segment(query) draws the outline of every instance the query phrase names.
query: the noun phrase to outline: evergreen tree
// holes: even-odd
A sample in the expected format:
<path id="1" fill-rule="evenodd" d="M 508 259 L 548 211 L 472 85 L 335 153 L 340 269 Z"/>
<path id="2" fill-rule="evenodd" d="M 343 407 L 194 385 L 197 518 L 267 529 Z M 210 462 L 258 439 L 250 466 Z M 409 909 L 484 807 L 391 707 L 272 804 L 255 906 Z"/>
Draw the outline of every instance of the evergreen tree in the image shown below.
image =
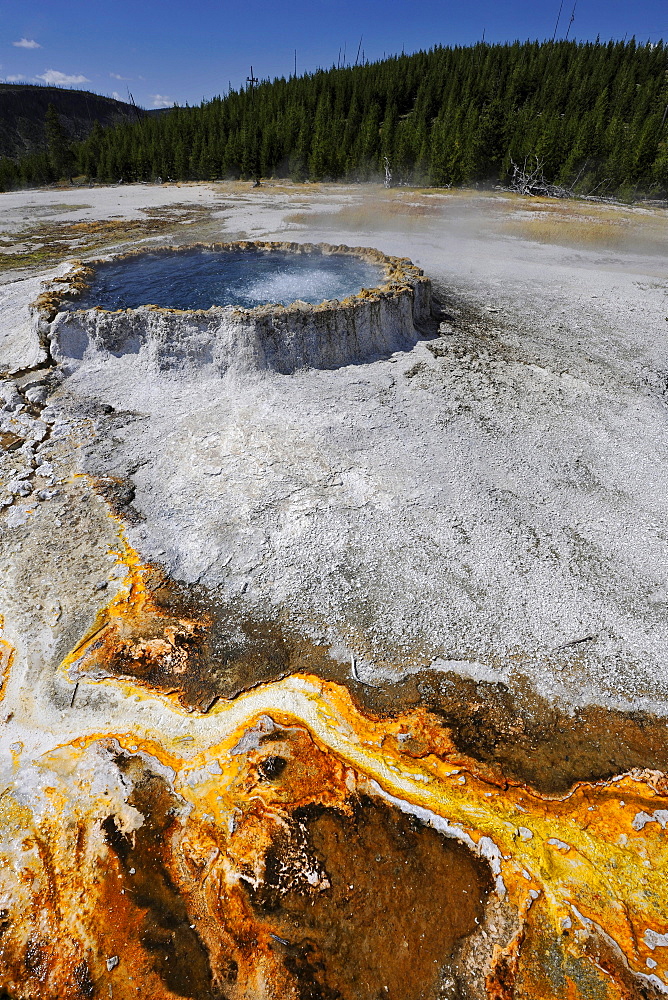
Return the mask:
<path id="1" fill-rule="evenodd" d="M 668 50 L 663 43 L 640 45 L 633 41 L 607 43 L 537 42 L 438 48 L 373 63 L 262 82 L 251 91 L 232 91 L 194 108 L 185 107 L 104 129 L 96 126 L 88 138 L 74 147 L 77 169 L 101 181 L 138 180 L 159 176 L 173 179 L 272 176 L 290 176 L 294 178 L 366 180 L 382 177 L 384 157 L 388 158 L 396 182 L 442 184 L 506 182 L 515 164 L 538 156 L 548 181 L 571 184 L 578 178 L 582 190 L 603 185 L 610 192 L 640 191 L 668 196 L 667 165 Z M 47 113 L 47 153 L 0 164 L 0 185 L 40 184 L 73 170 L 69 144 L 55 109 Z"/>
<path id="2" fill-rule="evenodd" d="M 48 106 L 44 121 L 50 165 L 56 178 L 60 178 L 69 175 L 73 162 L 73 158 L 65 131 L 60 120 L 60 116 L 51 102 Z"/>

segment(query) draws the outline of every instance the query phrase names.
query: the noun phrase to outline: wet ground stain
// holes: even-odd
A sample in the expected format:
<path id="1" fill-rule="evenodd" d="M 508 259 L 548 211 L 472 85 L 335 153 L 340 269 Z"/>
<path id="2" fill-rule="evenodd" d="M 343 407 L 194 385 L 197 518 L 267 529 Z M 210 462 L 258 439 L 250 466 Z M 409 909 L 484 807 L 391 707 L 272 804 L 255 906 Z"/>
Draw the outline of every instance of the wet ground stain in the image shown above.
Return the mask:
<path id="1" fill-rule="evenodd" d="M 102 611 L 92 630 L 68 660 L 71 678 L 81 675 L 127 678 L 173 696 L 187 709 L 205 713 L 220 699 L 230 700 L 255 686 L 296 673 L 308 673 L 345 685 L 362 712 L 389 718 L 418 707 L 426 707 L 461 754 L 487 766 L 500 783 L 511 781 L 528 785 L 543 793 L 562 795 L 580 781 L 600 781 L 639 767 L 668 771 L 668 728 L 662 719 L 640 711 L 626 713 L 592 705 L 569 712 L 518 682 L 512 691 L 502 683 L 481 682 L 427 669 L 376 688 L 358 681 L 348 664 L 332 659 L 326 644 L 317 644 L 282 622 L 251 617 L 220 607 L 215 595 L 200 587 L 189 587 L 167 579 L 156 567 L 131 565 L 132 579 L 127 593 Z M 418 744 L 412 749 L 416 758 L 431 750 Z"/>
<path id="2" fill-rule="evenodd" d="M 21 813 L 23 836 L 38 844 L 39 862 L 29 871 L 34 884 L 49 887 L 18 915 L 13 900 L 0 950 L 0 982 L 16 1000 L 83 1000 L 88 997 L 212 1000 L 373 1000 L 380 996 L 404 1000 L 459 998 L 458 980 L 467 978 L 458 957 L 461 942 L 482 925 L 492 883 L 486 862 L 408 814 L 356 790 L 359 777 L 317 746 L 303 727 L 272 727 L 265 723 L 247 732 L 245 748 L 234 749 L 232 771 L 211 786 L 226 795 L 236 820 L 231 826 L 210 814 L 206 797 L 193 813 L 145 755 L 122 750 L 111 740 L 96 750 L 117 768 L 136 819 L 128 826 L 127 809 L 108 801 L 101 785 L 76 824 L 65 807 L 50 832 Z M 78 760 L 59 754 L 56 768 L 70 772 Z M 58 843 L 58 823 L 70 828 L 69 844 Z"/>
<path id="3" fill-rule="evenodd" d="M 420 708 L 393 719 L 361 715 L 344 687 L 307 678 L 289 678 L 237 697 L 184 730 L 188 714 L 173 712 L 177 728 L 171 737 L 168 703 L 159 732 L 143 735 L 140 725 L 78 739 L 33 762 L 30 806 L 17 804 L 11 785 L 0 800 L 0 890 L 7 902 L 0 949 L 0 983 L 22 1000 L 80 1000 L 87 996 L 104 998 L 110 984 L 115 1000 L 191 998 L 195 1000 L 375 1000 L 386 995 L 401 1000 L 593 1000 L 653 996 L 654 986 L 630 970 L 653 957 L 642 936 L 647 926 L 662 934 L 668 923 L 662 901 L 665 839 L 662 835 L 668 783 L 658 772 L 627 775 L 613 782 L 581 787 L 560 800 L 488 780 L 484 768 L 467 770 L 431 714 Z M 431 824 L 440 815 L 448 817 L 448 838 Z"/>
<path id="4" fill-rule="evenodd" d="M 124 683 L 129 693 L 160 694 L 181 720 L 211 719 L 211 730 L 255 699 L 265 713 L 252 712 L 234 740 L 199 754 L 184 772 L 183 749 L 162 750 L 162 735 L 114 737 L 113 761 L 128 789 L 127 803 L 142 820 L 130 828 L 120 812 L 94 810 L 104 845 L 89 906 L 88 953 L 58 978 L 59 957 L 37 927 L 17 959 L 33 982 L 68 982 L 71 992 L 19 993 L 21 1000 L 100 996 L 107 979 L 101 955 L 123 951 L 147 997 L 207 1000 L 375 1000 L 386 996 L 401 1000 L 619 1000 L 656 996 L 656 985 L 636 972 L 653 955 L 641 937 L 644 926 L 668 932 L 660 888 L 668 743 L 662 720 L 590 707 L 569 715 L 519 686 L 479 683 L 426 669 L 383 689 L 361 684 L 351 668 L 282 622 L 251 619 L 220 610 L 213 593 L 174 583 L 127 548 L 120 554 L 128 569 L 126 584 L 64 664 L 72 682 Z M 66 883 L 48 836 L 42 836 L 40 857 L 49 893 L 40 904 L 59 925 L 67 925 L 76 909 L 58 887 Z M 429 825 L 430 808 L 449 818 L 451 840 Z M 128 1000 L 138 989 L 115 990 L 121 974 L 112 968 L 115 998 Z M 304 722 L 314 705 L 324 726 L 311 731 Z M 405 793 L 428 810 L 396 808 Z M 85 864 L 74 859 L 72 872 L 83 878 Z"/>
<path id="5" fill-rule="evenodd" d="M 447 967 L 460 939 L 472 933 L 482 919 L 491 881 L 483 864 L 462 845 L 446 840 L 428 826 L 375 800 L 360 798 L 349 815 L 335 810 L 308 806 L 294 811 L 291 825 L 276 838 L 267 854 L 265 880 L 259 891 L 250 893 L 253 906 L 272 932 L 275 950 L 297 982 L 300 1000 L 376 1000 L 378 996 L 406 1000 L 438 996 L 438 982 L 452 972 Z M 319 867 L 330 886 L 328 890 L 314 895 L 304 874 L 285 863 L 286 856 L 298 859 L 303 852 L 313 857 L 312 868 Z M 302 841 L 299 851 L 291 850 L 293 840 Z"/>
<path id="6" fill-rule="evenodd" d="M 500 992 L 497 1000 L 514 1000 L 515 996 L 527 1000 L 612 1000 L 659 1000 L 665 993 L 650 981 L 643 982 L 631 973 L 622 954 L 615 944 L 598 929 L 574 931 L 565 927 L 560 937 L 555 937 L 545 916 L 538 906 L 530 924 L 526 926 L 511 979 Z M 580 934 L 579 948 L 573 947 L 573 937 Z"/>
<path id="7" fill-rule="evenodd" d="M 124 880 L 125 892 L 132 904 L 143 912 L 137 944 L 148 955 L 153 969 L 167 988 L 179 997 L 196 997 L 200 1000 L 219 1000 L 222 994 L 212 988 L 212 974 L 207 952 L 195 930 L 184 899 L 169 872 L 165 857 L 170 854 L 170 836 L 174 831 L 178 805 L 164 778 L 150 771 L 141 759 L 127 754 L 118 754 L 115 759 L 121 773 L 131 781 L 133 790 L 128 802 L 144 816 L 143 824 L 130 835 L 122 831 L 113 815 L 108 816 L 101 825 L 107 844 L 118 859 Z"/>

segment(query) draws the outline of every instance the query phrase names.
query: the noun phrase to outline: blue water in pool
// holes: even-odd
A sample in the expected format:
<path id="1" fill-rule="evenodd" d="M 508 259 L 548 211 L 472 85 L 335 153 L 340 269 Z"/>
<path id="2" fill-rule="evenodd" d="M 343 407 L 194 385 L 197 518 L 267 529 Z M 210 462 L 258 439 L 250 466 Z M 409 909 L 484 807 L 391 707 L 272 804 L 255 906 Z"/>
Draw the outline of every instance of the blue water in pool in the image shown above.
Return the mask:
<path id="1" fill-rule="evenodd" d="M 289 304 L 298 299 L 313 304 L 330 299 L 342 299 L 365 288 L 373 288 L 383 282 L 383 269 L 354 256 L 345 254 L 293 253 L 282 251 L 219 251 L 198 248 L 170 253 L 151 252 L 98 265 L 89 289 L 72 306 L 78 309 L 98 306 L 110 311 L 150 304 L 168 308 L 191 310 L 230 305 L 252 308 L 262 304 Z"/>

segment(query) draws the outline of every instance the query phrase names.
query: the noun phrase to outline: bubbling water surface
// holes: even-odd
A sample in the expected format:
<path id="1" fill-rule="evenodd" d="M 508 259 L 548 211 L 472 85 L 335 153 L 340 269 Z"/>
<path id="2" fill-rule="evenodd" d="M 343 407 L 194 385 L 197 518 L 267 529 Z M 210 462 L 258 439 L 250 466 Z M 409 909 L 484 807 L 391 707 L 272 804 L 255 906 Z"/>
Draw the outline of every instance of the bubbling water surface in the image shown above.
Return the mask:
<path id="1" fill-rule="evenodd" d="M 149 252 L 99 264 L 87 290 L 73 306 L 80 309 L 99 307 L 110 311 L 149 305 L 186 310 L 208 309 L 213 306 L 234 305 L 249 308 L 264 304 L 288 305 L 297 300 L 313 304 L 356 294 L 363 288 L 373 288 L 384 282 L 381 268 L 351 254 L 324 254 L 316 251 L 303 253 L 275 250 L 221 250 L 197 248 L 167 253 Z"/>

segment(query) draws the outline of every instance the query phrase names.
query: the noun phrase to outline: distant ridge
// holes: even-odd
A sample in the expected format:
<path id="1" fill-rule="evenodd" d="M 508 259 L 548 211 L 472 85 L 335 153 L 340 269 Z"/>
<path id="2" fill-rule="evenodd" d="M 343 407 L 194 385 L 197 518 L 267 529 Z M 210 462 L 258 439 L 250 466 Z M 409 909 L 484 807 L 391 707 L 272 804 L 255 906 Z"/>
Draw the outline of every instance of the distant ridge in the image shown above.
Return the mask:
<path id="1" fill-rule="evenodd" d="M 44 151 L 47 145 L 44 121 L 49 104 L 53 104 L 59 115 L 62 126 L 70 141 L 84 140 L 90 133 L 96 121 L 105 126 L 135 121 L 149 113 L 131 104 L 89 92 L 44 85 L 6 83 L 0 85 L 0 155 L 15 159 L 25 155 Z"/>

